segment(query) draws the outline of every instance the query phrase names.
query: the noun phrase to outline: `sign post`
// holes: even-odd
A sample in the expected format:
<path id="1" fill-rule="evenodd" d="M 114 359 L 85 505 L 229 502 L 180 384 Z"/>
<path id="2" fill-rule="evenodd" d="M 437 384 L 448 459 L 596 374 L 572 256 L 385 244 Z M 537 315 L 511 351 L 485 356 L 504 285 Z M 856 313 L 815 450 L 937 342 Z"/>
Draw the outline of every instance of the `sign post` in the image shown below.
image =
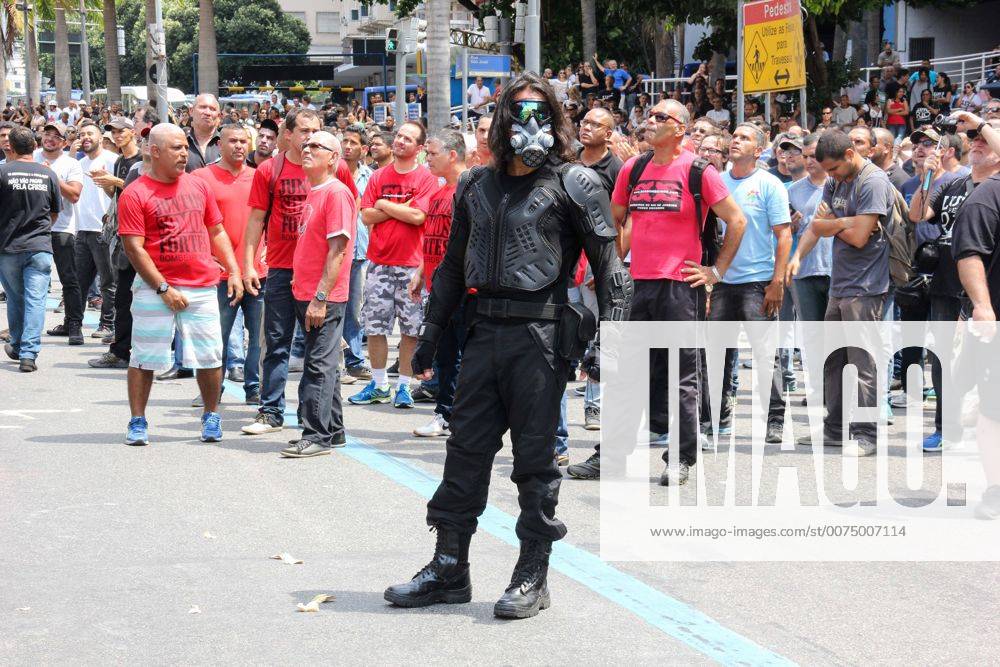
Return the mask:
<path id="1" fill-rule="evenodd" d="M 799 0 L 760 0 L 742 4 L 740 9 L 739 54 L 742 60 L 741 93 L 770 93 L 804 88 L 806 84 L 805 53 L 801 9 Z"/>

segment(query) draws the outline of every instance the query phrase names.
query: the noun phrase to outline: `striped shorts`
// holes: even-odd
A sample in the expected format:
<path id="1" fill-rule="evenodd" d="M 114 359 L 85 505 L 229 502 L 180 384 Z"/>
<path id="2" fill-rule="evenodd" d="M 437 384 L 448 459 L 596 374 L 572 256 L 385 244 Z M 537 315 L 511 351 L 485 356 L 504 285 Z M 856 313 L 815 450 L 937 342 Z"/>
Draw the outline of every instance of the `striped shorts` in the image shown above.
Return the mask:
<path id="1" fill-rule="evenodd" d="M 159 295 L 138 276 L 132 286 L 133 298 L 131 309 L 133 319 L 132 346 L 130 366 L 145 370 L 167 369 L 173 366 L 174 356 L 171 347 L 174 337 L 175 327 L 178 332 L 183 366 L 190 369 L 221 368 L 223 350 L 217 288 L 174 287 L 189 300 L 187 308 L 176 313 L 170 310 Z"/>

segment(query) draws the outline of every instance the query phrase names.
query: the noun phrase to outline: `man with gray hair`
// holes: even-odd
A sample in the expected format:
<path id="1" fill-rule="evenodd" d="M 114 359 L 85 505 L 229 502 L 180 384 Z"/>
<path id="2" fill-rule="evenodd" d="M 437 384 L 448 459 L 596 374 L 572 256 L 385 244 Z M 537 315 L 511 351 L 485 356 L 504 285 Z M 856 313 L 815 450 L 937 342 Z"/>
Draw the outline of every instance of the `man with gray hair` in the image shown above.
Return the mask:
<path id="1" fill-rule="evenodd" d="M 423 249 L 423 263 L 410 282 L 410 297 L 420 302 L 430 290 L 434 273 L 444 257 L 451 230 L 453 201 L 459 179 L 466 170 L 466 144 L 462 134 L 453 130 L 442 130 L 431 137 L 426 143 L 427 165 L 434 176 L 445 179 L 445 184 L 431 196 L 424 226 Z M 414 392 L 415 401 L 427 395 L 436 402 L 435 414 L 431 421 L 413 431 L 415 435 L 423 437 L 443 436 L 448 433 L 461 359 L 461 351 L 465 344 L 464 302 L 455 311 L 439 340 L 433 366 L 437 387 L 436 396 L 424 381 Z"/>
<path id="2" fill-rule="evenodd" d="M 191 111 L 192 124 L 190 130 L 187 134 L 188 140 L 188 162 L 186 171 L 191 172 L 219 161 L 221 155 L 219 145 L 220 138 L 218 131 L 220 120 L 220 105 L 214 94 L 201 94 L 196 99 Z"/>
<path id="3" fill-rule="evenodd" d="M 776 175 L 756 166 L 764 147 L 765 135 L 756 125 L 744 123 L 735 127 L 729 150 L 731 166 L 721 177 L 736 204 L 745 214 L 746 224 L 740 245 L 723 280 L 716 285 L 711 294 L 711 310 L 709 319 L 715 321 L 775 321 L 783 303 L 785 283 L 785 267 L 792 245 L 789 204 L 786 187 Z M 765 442 L 781 443 L 785 408 L 783 390 L 793 387 L 781 385 L 781 371 L 776 367 L 772 381 Z M 732 408 L 736 390 L 731 376 L 737 356 L 735 349 L 726 352 L 723 388 L 719 424 L 719 436 L 732 434 Z M 726 234 L 728 220 L 720 215 L 721 226 Z M 796 150 L 801 151 L 801 143 Z"/>
<path id="4" fill-rule="evenodd" d="M 739 246 L 746 221 L 715 168 L 682 147 L 691 117 L 682 103 L 667 98 L 652 108 L 648 117 L 646 139 L 653 150 L 629 159 L 619 173 L 612 197 L 612 213 L 620 233 L 619 256 L 624 257 L 631 251 L 631 273 L 635 283 L 631 314 L 632 321 L 692 321 L 704 318 L 706 300 L 704 286 L 717 284 L 727 272 Z M 661 485 L 685 484 L 689 467 L 697 462 L 699 432 L 698 354 L 692 350 L 680 350 L 679 389 L 679 413 L 675 426 L 679 432 L 680 458 L 676 477 L 667 466 L 660 479 Z M 667 350 L 654 350 L 650 372 L 650 443 L 665 444 L 669 423 Z M 729 232 L 716 258 L 704 256 L 703 237 L 709 209 L 729 222 Z M 581 479 L 597 479 L 600 475 L 599 448 L 586 462 L 567 467 L 568 475 Z M 697 203 L 691 191 L 700 185 L 701 203 Z"/>
<path id="5" fill-rule="evenodd" d="M 302 167 L 310 187 L 298 227 L 299 239 L 294 248 L 292 292 L 296 319 L 305 334 L 303 373 L 299 386 L 299 412 L 303 430 L 301 438 L 293 441 L 280 454 L 287 458 L 306 458 L 329 454 L 332 448 L 346 445 L 340 387 L 339 352 L 348 297 L 351 263 L 357 218 L 355 195 L 335 176 L 342 152 L 340 141 L 329 132 L 320 131 L 312 134 L 302 147 Z"/>

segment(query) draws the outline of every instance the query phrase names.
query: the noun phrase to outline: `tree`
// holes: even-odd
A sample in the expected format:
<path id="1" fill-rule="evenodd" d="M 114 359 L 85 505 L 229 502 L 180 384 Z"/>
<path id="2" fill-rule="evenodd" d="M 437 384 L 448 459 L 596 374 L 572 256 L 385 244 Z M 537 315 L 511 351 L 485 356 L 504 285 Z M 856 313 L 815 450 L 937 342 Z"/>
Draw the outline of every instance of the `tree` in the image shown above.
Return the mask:
<path id="1" fill-rule="evenodd" d="M 121 77 L 117 38 L 117 12 L 114 0 L 103 0 L 102 5 L 104 26 L 103 31 L 104 48 L 103 53 L 105 62 L 107 98 L 110 103 L 118 103 L 122 102 L 121 87 Z M 95 75 L 92 58 L 91 67 L 91 75 L 96 82 L 99 78 Z M 100 53 L 95 48 L 91 53 Z"/>
<path id="2" fill-rule="evenodd" d="M 199 0 L 199 32 L 198 65 L 198 93 L 208 93 L 217 94 L 219 89 L 219 71 L 216 42 L 214 0 Z"/>
<path id="3" fill-rule="evenodd" d="M 71 78 L 69 58 L 69 38 L 65 7 L 61 3 L 54 6 L 55 24 L 55 54 L 54 80 L 56 91 L 56 101 L 60 108 L 65 108 L 68 104 L 71 94 Z"/>
<path id="4" fill-rule="evenodd" d="M 582 47 L 584 59 L 590 58 L 592 54 L 597 52 L 597 29 L 596 6 L 596 0 L 580 0 L 581 17 L 582 27 Z"/>
<path id="5" fill-rule="evenodd" d="M 7 64 L 13 54 L 13 48 L 16 41 L 20 37 L 21 21 L 17 8 L 15 0 L 2 0 L 2 7 L 0 7 L 0 106 L 6 105 L 8 94 L 6 84 Z"/>
<path id="6" fill-rule="evenodd" d="M 446 126 L 450 118 L 450 24 L 451 0 L 427 0 L 426 6 L 427 12 L 427 85 L 428 125 L 430 129 L 437 130 Z"/>

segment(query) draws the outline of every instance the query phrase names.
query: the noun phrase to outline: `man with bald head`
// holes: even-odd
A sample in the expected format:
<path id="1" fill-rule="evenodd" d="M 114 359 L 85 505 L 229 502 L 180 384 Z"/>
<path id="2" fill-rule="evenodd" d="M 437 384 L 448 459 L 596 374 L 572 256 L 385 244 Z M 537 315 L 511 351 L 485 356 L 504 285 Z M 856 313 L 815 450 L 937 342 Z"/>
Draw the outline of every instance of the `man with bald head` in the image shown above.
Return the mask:
<path id="1" fill-rule="evenodd" d="M 292 292 L 297 322 L 305 333 L 303 375 L 299 385 L 299 410 L 303 435 L 280 453 L 286 458 L 306 458 L 329 454 L 331 448 L 346 445 L 340 389 L 339 352 L 348 297 L 353 245 L 356 230 L 357 210 L 355 195 L 335 176 L 342 153 L 342 146 L 336 137 L 324 130 L 313 134 L 302 146 L 302 168 L 308 180 L 309 191 L 298 230 L 300 238 L 294 249 Z"/>
<path id="2" fill-rule="evenodd" d="M 224 227 L 223 218 L 209 186 L 203 180 L 185 173 L 188 162 L 188 141 L 183 130 L 174 124 L 161 124 L 152 128 L 148 136 L 150 159 L 149 170 L 126 188 L 118 200 L 119 231 L 127 257 L 138 275 L 132 287 L 133 338 L 128 374 L 128 392 L 131 414 L 125 441 L 127 445 L 145 445 L 149 443 L 146 409 L 155 370 L 172 366 L 174 355 L 170 348 L 177 328 L 183 367 L 195 369 L 204 406 L 201 441 L 218 442 L 222 437 L 221 420 L 217 411 L 222 379 L 222 339 L 216 286 L 220 277 L 220 264 L 228 271 L 227 296 L 233 305 L 242 299 L 243 289 L 240 269 Z"/>
<path id="3" fill-rule="evenodd" d="M 909 175 L 904 171 L 895 156 L 894 134 L 885 128 L 874 128 L 873 131 L 876 139 L 876 143 L 871 155 L 871 161 L 886 173 L 896 190 L 901 190 L 904 183 L 909 179 Z"/>
<path id="4" fill-rule="evenodd" d="M 653 151 L 629 159 L 622 167 L 612 195 L 612 213 L 621 236 L 620 254 L 623 258 L 631 250 L 631 272 L 635 283 L 631 319 L 635 321 L 692 321 L 704 318 L 706 299 L 704 286 L 717 284 L 727 272 L 739 246 L 747 220 L 724 185 L 716 167 L 699 162 L 697 170 L 692 168 L 697 157 L 681 146 L 691 119 L 685 105 L 669 98 L 653 106 L 648 117 L 646 139 Z M 681 350 L 679 358 L 679 414 L 674 424 L 679 434 L 680 456 L 676 473 L 668 466 L 659 479 L 662 485 L 678 485 L 687 482 L 689 466 L 696 464 L 699 434 L 697 353 Z M 667 350 L 655 350 L 650 371 L 650 440 L 665 443 L 669 423 Z M 704 257 L 702 238 L 709 208 L 728 223 L 727 234 L 717 258 Z M 600 475 L 599 451 L 586 462 L 568 467 L 567 473 L 576 478 L 597 479 Z M 697 219 L 695 201 L 691 193 L 692 174 L 701 179 L 701 219 Z"/>
<path id="5" fill-rule="evenodd" d="M 216 97 L 211 94 L 201 94 L 196 99 L 191 111 L 191 117 L 192 123 L 187 135 L 188 147 L 188 159 L 186 171 L 191 172 L 219 161 L 221 156 L 219 145 L 220 137 L 218 130 L 220 119 L 220 106 Z"/>

